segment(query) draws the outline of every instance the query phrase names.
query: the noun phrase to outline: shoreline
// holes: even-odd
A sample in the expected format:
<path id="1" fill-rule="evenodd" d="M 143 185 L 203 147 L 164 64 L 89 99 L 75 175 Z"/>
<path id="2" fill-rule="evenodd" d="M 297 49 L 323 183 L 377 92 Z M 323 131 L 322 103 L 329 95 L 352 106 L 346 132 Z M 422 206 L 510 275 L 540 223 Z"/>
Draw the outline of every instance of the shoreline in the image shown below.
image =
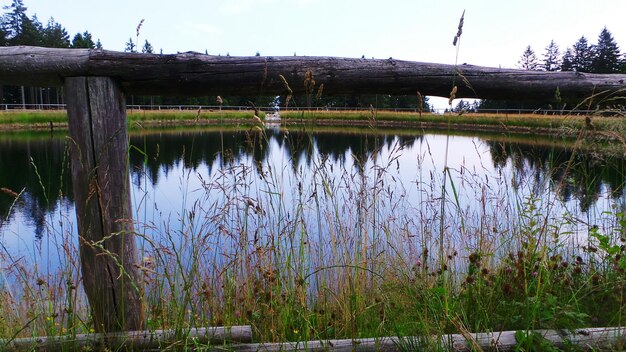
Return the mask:
<path id="1" fill-rule="evenodd" d="M 414 113 L 383 111 L 378 112 L 373 115 L 368 111 L 347 111 L 338 112 L 316 111 L 282 111 L 282 122 L 271 125 L 288 126 L 301 125 L 308 126 L 405 128 L 444 131 L 454 131 L 511 134 L 568 138 L 578 138 L 582 136 L 586 139 L 616 142 L 626 145 L 625 133 L 619 133 L 626 130 L 626 120 L 619 117 L 592 117 L 593 121 L 590 125 L 586 116 L 560 115 L 493 115 L 476 113 L 460 115 L 445 115 L 425 114 L 421 117 Z M 242 126 L 254 126 L 253 111 L 163 111 L 135 110 L 128 113 L 128 124 L 129 130 L 171 127 Z M 13 112 L 0 112 L 0 133 L 7 133 L 37 131 L 68 131 L 66 111 L 39 111 L 21 110 Z M 8 121 L 2 121 L 6 116 Z"/>

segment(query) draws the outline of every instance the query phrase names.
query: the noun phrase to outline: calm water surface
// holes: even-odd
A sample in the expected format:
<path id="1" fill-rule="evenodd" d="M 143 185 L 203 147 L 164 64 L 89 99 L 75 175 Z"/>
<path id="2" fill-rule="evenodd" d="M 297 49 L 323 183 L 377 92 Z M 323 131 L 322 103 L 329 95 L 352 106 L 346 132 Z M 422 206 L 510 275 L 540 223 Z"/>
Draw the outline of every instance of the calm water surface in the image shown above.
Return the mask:
<path id="1" fill-rule="evenodd" d="M 574 151 L 555 140 L 529 138 L 521 142 L 497 136 L 472 137 L 407 131 L 361 130 L 310 131 L 295 128 L 288 130 L 267 130 L 264 136 L 239 130 L 158 132 L 131 135 L 130 168 L 134 214 L 141 245 L 150 240 L 152 248 L 189 245 L 184 238 L 191 233 L 206 239 L 216 233 L 222 234 L 213 245 L 228 249 L 243 239 L 253 245 L 268 238 L 289 241 L 277 234 L 291 230 L 306 233 L 313 246 L 323 247 L 330 241 L 344 241 L 343 250 L 350 250 L 352 239 L 336 235 L 344 233 L 367 238 L 372 246 L 382 241 L 400 252 L 420 251 L 410 241 L 400 244 L 400 239 L 420 238 L 422 246 L 438 235 L 444 217 L 446 238 L 462 247 L 472 247 L 486 229 L 502 237 L 514 230 L 509 227 L 535 208 L 547 216 L 562 219 L 567 233 L 585 233 L 587 227 L 605 222 L 606 212 L 624 211 L 625 202 L 626 159 L 597 153 Z M 77 241 L 66 137 L 4 135 L 0 140 L 0 266 L 5 267 L 18 262 L 51 270 L 75 254 L 70 249 Z M 321 256 L 311 261 L 325 261 Z M 446 164 L 450 171 L 444 177 Z M 389 234 L 402 234 L 397 239 Z"/>

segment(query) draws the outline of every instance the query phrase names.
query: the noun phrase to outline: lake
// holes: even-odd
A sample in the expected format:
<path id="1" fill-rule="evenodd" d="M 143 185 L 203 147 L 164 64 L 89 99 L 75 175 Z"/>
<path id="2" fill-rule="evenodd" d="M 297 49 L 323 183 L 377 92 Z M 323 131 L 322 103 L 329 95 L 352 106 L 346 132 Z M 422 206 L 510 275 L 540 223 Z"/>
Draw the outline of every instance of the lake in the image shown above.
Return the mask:
<path id="1" fill-rule="evenodd" d="M 586 233 L 591 226 L 612 227 L 613 214 L 625 210 L 626 159 L 593 150 L 574 150 L 572 143 L 557 138 L 492 135 L 462 135 L 395 129 L 331 129 L 294 127 L 288 129 L 267 129 L 263 134 L 242 129 L 160 130 L 131 133 L 129 158 L 135 223 L 144 259 L 149 262 L 156 255 L 170 250 L 183 257 L 199 256 L 217 268 L 227 264 L 233 257 L 263 248 L 285 248 L 284 253 L 303 255 L 294 265 L 307 273 L 327 263 L 339 265 L 359 253 L 370 258 L 390 251 L 415 261 L 430 247 L 435 252 L 443 239 L 447 251 L 466 253 L 477 248 L 495 253 L 514 247 L 516 224 L 548 218 L 556 236 L 574 246 L 586 245 Z M 0 137 L 0 258 L 5 269 L 17 263 L 48 275 L 76 261 L 77 233 L 65 135 L 42 134 L 7 134 Z M 203 248 L 202 254 L 190 248 Z"/>

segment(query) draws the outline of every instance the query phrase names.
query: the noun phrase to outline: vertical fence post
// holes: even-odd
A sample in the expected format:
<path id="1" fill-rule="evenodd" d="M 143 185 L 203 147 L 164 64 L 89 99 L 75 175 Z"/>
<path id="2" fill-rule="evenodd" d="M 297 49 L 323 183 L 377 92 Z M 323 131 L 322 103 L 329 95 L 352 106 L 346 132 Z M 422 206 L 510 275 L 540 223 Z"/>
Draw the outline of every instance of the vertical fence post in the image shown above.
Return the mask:
<path id="1" fill-rule="evenodd" d="M 126 111 L 124 96 L 116 83 L 110 77 L 72 77 L 66 79 L 64 84 L 69 123 L 72 181 L 75 200 L 79 235 L 80 255 L 84 287 L 90 304 L 96 332 L 103 332 L 144 329 L 143 289 L 138 268 L 138 254 L 133 231 L 128 162 L 128 145 Z"/>

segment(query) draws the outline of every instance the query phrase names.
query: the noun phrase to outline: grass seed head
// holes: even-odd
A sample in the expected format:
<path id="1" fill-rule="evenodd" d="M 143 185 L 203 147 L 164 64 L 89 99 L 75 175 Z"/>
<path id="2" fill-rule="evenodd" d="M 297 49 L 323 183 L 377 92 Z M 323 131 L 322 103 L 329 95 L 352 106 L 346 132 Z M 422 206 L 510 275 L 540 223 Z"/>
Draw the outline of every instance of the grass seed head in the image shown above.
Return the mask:
<path id="1" fill-rule="evenodd" d="M 462 34 L 462 30 L 464 23 L 464 18 L 465 10 L 464 10 L 460 19 L 458 27 L 457 33 L 453 40 L 453 45 L 456 46 L 460 37 Z"/>
<path id="2" fill-rule="evenodd" d="M 323 92 L 324 84 L 322 83 L 319 87 L 317 92 L 316 97 L 317 100 L 321 99 Z"/>
<path id="3" fill-rule="evenodd" d="M 453 100 L 456 98 L 457 88 L 456 84 L 452 89 L 450 93 L 449 101 L 449 105 L 452 105 Z"/>
<path id="4" fill-rule="evenodd" d="M 141 19 L 137 27 L 136 28 L 136 36 L 139 37 L 141 28 L 145 20 L 146 19 Z"/>
<path id="5" fill-rule="evenodd" d="M 311 69 L 307 69 L 304 75 L 304 82 L 305 90 L 307 94 L 312 94 L 313 91 L 316 83 L 314 79 L 312 70 Z"/>

